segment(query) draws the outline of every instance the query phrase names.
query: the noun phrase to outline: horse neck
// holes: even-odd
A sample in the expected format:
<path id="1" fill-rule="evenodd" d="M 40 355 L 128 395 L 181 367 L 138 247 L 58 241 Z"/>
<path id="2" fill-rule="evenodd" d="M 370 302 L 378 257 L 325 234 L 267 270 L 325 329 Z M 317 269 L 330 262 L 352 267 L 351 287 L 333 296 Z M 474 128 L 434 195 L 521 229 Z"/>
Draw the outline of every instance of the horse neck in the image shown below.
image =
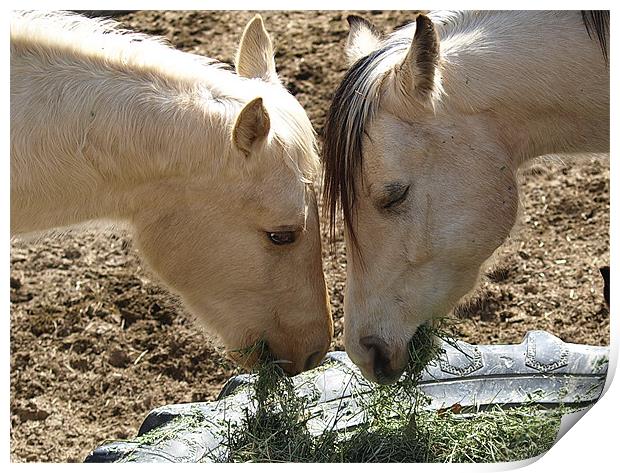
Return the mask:
<path id="1" fill-rule="evenodd" d="M 107 66 L 103 62 L 77 57 L 45 65 L 45 56 L 31 58 L 27 62 L 12 54 L 12 95 L 11 140 L 12 156 L 11 169 L 12 229 L 17 232 L 38 231 L 53 227 L 71 225 L 94 219 L 126 219 L 136 207 L 146 204 L 135 196 L 148 194 L 138 190 L 160 181 L 184 178 L 215 177 L 222 171 L 229 148 L 230 122 L 240 104 L 234 100 L 215 100 L 206 84 L 176 82 L 150 71 L 119 69 Z M 222 70 L 231 80 L 238 79 L 232 74 Z"/>
<path id="2" fill-rule="evenodd" d="M 579 12 L 548 12 L 522 11 L 518 12 L 493 12 L 465 14 L 461 21 L 453 23 L 440 32 L 442 53 L 445 65 L 442 76 L 446 107 L 455 107 L 465 114 L 485 114 L 496 128 L 499 138 L 505 145 L 517 163 L 521 164 L 531 158 L 546 154 L 585 153 L 609 152 L 609 74 L 598 41 L 589 38 Z"/>

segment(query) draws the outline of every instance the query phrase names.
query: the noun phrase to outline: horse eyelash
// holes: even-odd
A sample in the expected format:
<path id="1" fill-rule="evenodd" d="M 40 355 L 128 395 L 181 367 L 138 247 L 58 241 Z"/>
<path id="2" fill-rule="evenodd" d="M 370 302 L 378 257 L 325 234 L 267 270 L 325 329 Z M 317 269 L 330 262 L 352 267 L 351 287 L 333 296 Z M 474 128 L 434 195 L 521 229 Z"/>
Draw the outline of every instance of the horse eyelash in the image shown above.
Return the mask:
<path id="1" fill-rule="evenodd" d="M 390 210 L 399 204 L 405 201 L 408 195 L 411 185 L 407 185 L 405 189 L 402 192 L 402 193 L 395 198 L 392 199 L 383 205 L 382 204 L 382 208 L 386 210 Z"/>

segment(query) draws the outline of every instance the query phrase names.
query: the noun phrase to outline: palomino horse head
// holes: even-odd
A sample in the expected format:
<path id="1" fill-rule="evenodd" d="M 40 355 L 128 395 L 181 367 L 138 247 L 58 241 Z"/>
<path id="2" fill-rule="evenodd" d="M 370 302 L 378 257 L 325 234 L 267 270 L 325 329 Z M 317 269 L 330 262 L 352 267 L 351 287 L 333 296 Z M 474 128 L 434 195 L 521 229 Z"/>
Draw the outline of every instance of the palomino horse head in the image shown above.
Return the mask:
<path id="1" fill-rule="evenodd" d="M 160 186 L 151 209 L 145 209 L 136 216 L 136 240 L 139 248 L 156 273 L 179 293 L 190 310 L 220 337 L 234 359 L 244 365 L 253 365 L 259 354 L 250 348 L 262 341 L 286 371 L 293 374 L 316 366 L 328 349 L 332 334 L 332 323 L 322 267 L 318 212 L 312 182 L 319 166 L 314 131 L 303 109 L 281 84 L 276 73 L 272 45 L 259 16 L 245 28 L 236 59 L 237 76 L 228 75 L 230 81 L 238 81 L 237 90 L 243 101 L 220 92 L 222 98 L 212 99 L 220 115 L 209 119 L 223 122 L 225 133 L 212 139 L 223 143 L 221 155 L 212 157 L 219 170 L 214 176 L 179 177 L 178 182 Z M 205 141 L 203 152 L 207 157 L 211 144 Z M 232 87 L 230 83 L 223 85 L 221 90 Z"/>
<path id="2" fill-rule="evenodd" d="M 336 92 L 328 114 L 324 144 L 325 199 L 330 209 L 333 228 L 337 206 L 342 205 L 348 254 L 345 302 L 345 345 L 347 352 L 367 378 L 382 383 L 395 382 L 408 363 L 408 343 L 421 324 L 446 315 L 464 295 L 474 288 L 481 266 L 508 235 L 516 219 L 518 197 L 513 169 L 488 117 L 469 115 L 466 102 L 461 108 L 445 107 L 439 100 L 442 95 L 441 75 L 443 66 L 438 37 L 433 24 L 427 16 L 419 15 L 415 24 L 385 39 L 381 38 L 373 25 L 358 17 L 351 17 L 347 53 L 352 65 Z"/>

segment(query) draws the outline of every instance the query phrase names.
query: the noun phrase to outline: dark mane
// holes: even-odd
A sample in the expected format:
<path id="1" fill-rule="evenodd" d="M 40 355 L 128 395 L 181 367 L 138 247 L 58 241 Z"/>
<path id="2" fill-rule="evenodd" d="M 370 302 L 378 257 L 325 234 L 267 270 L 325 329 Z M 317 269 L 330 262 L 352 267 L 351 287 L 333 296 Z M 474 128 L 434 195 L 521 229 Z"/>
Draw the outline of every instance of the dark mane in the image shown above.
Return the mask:
<path id="1" fill-rule="evenodd" d="M 608 40 L 609 32 L 610 12 L 607 10 L 598 10 L 594 11 L 582 11 L 581 15 L 589 37 L 592 39 L 594 34 L 600 45 L 603 56 L 607 65 L 609 65 L 609 56 L 608 58 L 609 51 Z"/>
<path id="2" fill-rule="evenodd" d="M 328 111 L 324 131 L 323 160 L 323 196 L 329 218 L 332 241 L 335 234 L 335 225 L 338 208 L 342 209 L 345 224 L 350 231 L 352 227 L 352 213 L 356 197 L 355 177 L 359 174 L 362 164 L 362 141 L 366 125 L 373 116 L 378 105 L 379 84 L 381 76 L 376 74 L 377 65 L 390 55 L 404 51 L 409 47 L 410 39 L 398 39 L 360 59 L 347 71 L 342 81 L 336 90 Z M 355 235 L 351 234 L 354 241 Z"/>

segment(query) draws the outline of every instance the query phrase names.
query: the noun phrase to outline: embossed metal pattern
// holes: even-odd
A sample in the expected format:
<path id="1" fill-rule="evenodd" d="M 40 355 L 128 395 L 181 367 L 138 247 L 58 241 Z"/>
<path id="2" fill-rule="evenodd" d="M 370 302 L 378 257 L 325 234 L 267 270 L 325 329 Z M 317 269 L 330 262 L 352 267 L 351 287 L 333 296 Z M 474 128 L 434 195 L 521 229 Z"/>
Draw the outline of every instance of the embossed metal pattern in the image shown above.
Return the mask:
<path id="1" fill-rule="evenodd" d="M 439 360 L 441 371 L 457 376 L 466 376 L 480 369 L 484 366 L 483 361 L 482 354 L 477 346 L 470 345 L 463 342 L 457 342 L 457 347 L 450 345 L 445 349 L 446 351 L 440 356 Z"/>
<path id="2" fill-rule="evenodd" d="M 527 347 L 525 365 L 541 372 L 549 372 L 568 365 L 568 350 L 564 342 L 557 338 L 543 332 L 529 332 L 526 338 Z M 544 344 L 539 343 L 544 338 Z"/>

